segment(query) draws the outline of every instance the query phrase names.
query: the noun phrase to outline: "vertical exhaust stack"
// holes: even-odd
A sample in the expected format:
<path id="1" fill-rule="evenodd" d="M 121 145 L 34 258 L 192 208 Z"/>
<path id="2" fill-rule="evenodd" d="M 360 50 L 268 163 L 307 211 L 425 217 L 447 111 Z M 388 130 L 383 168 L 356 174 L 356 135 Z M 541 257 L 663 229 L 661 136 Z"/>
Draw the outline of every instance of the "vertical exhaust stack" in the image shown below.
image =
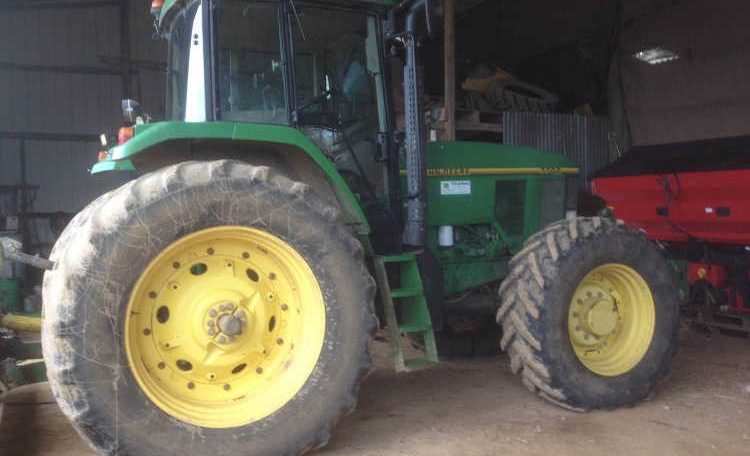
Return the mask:
<path id="1" fill-rule="evenodd" d="M 417 52 L 417 43 L 416 16 L 420 11 L 424 11 L 426 18 L 426 27 L 429 35 L 432 29 L 431 18 L 432 14 L 430 0 L 418 0 L 414 2 L 403 3 L 397 7 L 408 8 L 405 30 L 403 34 L 403 42 L 406 54 L 406 63 L 404 69 L 405 133 L 407 196 L 407 215 L 402 240 L 403 244 L 414 247 L 423 247 L 426 242 L 426 202 L 425 185 L 426 175 L 425 136 L 423 114 L 421 82 Z"/>

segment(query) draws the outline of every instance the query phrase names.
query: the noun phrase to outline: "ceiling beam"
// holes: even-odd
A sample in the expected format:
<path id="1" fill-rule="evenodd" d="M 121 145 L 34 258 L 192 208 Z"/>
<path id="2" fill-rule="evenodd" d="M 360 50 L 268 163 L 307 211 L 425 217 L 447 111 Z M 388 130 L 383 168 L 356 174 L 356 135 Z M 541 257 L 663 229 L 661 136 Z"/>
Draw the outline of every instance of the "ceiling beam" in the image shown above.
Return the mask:
<path id="1" fill-rule="evenodd" d="M 52 141 L 75 142 L 99 142 L 99 135 L 93 134 L 58 133 L 50 132 L 24 132 L 0 131 L 0 139 L 6 139 L 30 141 Z"/>
<path id="2" fill-rule="evenodd" d="M 46 73 L 90 74 L 101 75 L 122 75 L 122 70 L 115 68 L 102 67 L 82 65 L 63 65 L 41 64 L 36 64 L 0 61 L 0 70 Z"/>
<path id="3" fill-rule="evenodd" d="M 45 0 L 0 0 L 0 11 L 21 11 L 47 9 L 86 9 L 106 7 L 113 7 L 118 6 L 123 2 L 128 0 L 63 0 L 59 1 Z"/>

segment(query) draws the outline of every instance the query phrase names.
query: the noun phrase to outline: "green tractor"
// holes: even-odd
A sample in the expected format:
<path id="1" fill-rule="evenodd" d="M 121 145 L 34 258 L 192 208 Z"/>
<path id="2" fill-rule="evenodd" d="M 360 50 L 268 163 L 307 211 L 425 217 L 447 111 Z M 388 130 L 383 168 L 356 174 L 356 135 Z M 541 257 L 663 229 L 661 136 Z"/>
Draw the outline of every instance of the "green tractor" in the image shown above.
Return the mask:
<path id="1" fill-rule="evenodd" d="M 311 1 L 169 0 L 155 3 L 156 26 L 169 43 L 166 121 L 151 123 L 137 102 L 122 102 L 130 125 L 120 130 L 120 144 L 102 153 L 92 172 L 135 171 L 140 176 L 95 200 L 75 217 L 58 240 L 50 259 L 56 264 L 44 278 L 43 346 L 49 381 L 60 406 L 86 441 L 101 453 L 139 456 L 192 454 L 245 455 L 299 454 L 326 445 L 335 422 L 354 409 L 360 382 L 374 369 L 367 349 L 380 320 L 389 328 L 397 371 L 406 371 L 437 364 L 439 348 L 497 316 L 512 368 L 532 391 L 564 407 L 585 410 L 632 404 L 648 395 L 674 352 L 678 316 L 674 281 L 660 251 L 637 234 L 608 219 L 574 217 L 576 166 L 561 156 L 524 148 L 465 142 L 426 142 L 416 44 L 433 29 L 438 8 L 432 0 Z M 403 61 L 405 133 L 397 133 L 391 68 Z"/>

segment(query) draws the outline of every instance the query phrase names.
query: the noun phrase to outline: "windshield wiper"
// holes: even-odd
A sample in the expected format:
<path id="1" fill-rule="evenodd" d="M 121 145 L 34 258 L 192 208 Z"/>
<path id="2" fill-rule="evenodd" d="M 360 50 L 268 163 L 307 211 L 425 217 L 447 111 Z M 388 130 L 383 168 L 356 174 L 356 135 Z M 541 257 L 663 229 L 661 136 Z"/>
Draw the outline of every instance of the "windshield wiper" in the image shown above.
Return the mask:
<path id="1" fill-rule="evenodd" d="M 290 5 L 292 9 L 293 14 L 294 14 L 298 29 L 302 38 L 303 42 L 307 43 L 306 35 L 305 35 L 301 19 L 297 11 L 296 6 L 294 2 L 294 0 L 289 0 Z"/>

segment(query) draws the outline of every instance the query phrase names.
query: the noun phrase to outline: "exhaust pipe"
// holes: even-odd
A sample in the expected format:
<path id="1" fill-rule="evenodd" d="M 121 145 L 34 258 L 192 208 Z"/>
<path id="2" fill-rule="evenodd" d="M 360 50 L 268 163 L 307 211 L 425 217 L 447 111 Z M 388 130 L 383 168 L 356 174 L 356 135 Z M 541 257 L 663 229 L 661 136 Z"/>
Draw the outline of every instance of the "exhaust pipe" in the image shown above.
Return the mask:
<path id="1" fill-rule="evenodd" d="M 425 186 L 426 174 L 425 137 L 419 67 L 417 52 L 416 14 L 424 9 L 427 17 L 428 32 L 431 28 L 430 17 L 431 14 L 429 0 L 418 0 L 410 5 L 407 13 L 405 32 L 402 36 L 406 55 L 406 63 L 404 69 L 405 135 L 407 198 L 407 215 L 402 240 L 403 244 L 414 247 L 423 247 L 426 242 L 426 232 L 425 228 L 426 214 L 426 201 Z"/>

